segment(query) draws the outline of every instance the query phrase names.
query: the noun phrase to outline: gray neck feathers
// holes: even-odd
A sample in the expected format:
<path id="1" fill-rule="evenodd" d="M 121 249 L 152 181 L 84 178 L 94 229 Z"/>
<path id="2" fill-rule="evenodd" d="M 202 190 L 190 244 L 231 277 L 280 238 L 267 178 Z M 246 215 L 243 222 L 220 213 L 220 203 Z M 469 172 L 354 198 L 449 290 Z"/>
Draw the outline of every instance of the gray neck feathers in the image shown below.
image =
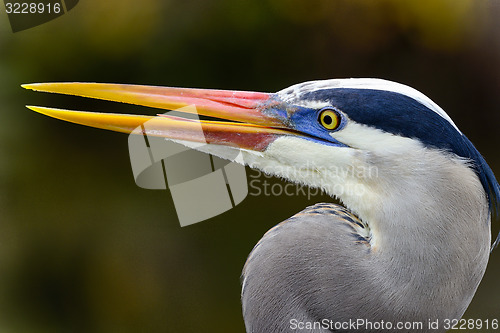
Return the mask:
<path id="1" fill-rule="evenodd" d="M 370 162 L 379 166 L 379 189 L 382 194 L 380 209 L 376 211 L 377 217 L 372 221 L 367 221 L 372 229 L 374 242 L 373 257 L 379 268 L 374 270 L 374 277 L 382 290 L 381 296 L 387 298 L 385 303 L 395 311 L 400 308 L 398 303 L 404 300 L 407 314 L 417 313 L 430 319 L 457 318 L 461 317 L 476 291 L 487 265 L 491 238 L 490 229 L 490 219 L 486 195 L 477 176 L 465 161 L 433 149 L 422 149 L 397 158 L 386 159 L 379 156 L 369 156 Z"/>
<path id="2" fill-rule="evenodd" d="M 399 156 L 370 153 L 358 151 L 355 162 L 378 167 L 377 179 L 363 179 L 370 193 L 361 202 L 359 207 L 372 207 L 371 212 L 365 209 L 362 217 L 371 236 L 365 240 L 357 230 L 356 216 L 328 213 L 338 208 L 313 207 L 298 214 L 267 232 L 251 253 L 244 268 L 242 298 L 245 321 L 248 332 L 288 332 L 292 320 L 315 322 L 323 320 L 346 321 L 361 318 L 373 321 L 422 321 L 426 326 L 429 320 L 460 318 L 470 302 L 484 273 L 488 261 L 490 240 L 489 212 L 485 193 L 478 178 L 465 161 L 448 156 L 442 152 L 423 148 Z M 347 207 L 356 214 L 360 213 L 353 207 Z"/>

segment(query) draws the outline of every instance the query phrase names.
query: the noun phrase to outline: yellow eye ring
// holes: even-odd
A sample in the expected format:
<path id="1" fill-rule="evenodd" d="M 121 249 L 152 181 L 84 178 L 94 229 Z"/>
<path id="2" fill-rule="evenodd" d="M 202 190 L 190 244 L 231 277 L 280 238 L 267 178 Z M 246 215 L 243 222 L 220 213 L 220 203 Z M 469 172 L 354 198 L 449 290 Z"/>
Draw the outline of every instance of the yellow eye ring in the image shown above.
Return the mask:
<path id="1" fill-rule="evenodd" d="M 325 128 L 329 130 L 334 130 L 338 128 L 341 122 L 341 119 L 339 113 L 331 109 L 325 109 L 320 113 L 319 117 L 319 121 L 321 125 Z"/>

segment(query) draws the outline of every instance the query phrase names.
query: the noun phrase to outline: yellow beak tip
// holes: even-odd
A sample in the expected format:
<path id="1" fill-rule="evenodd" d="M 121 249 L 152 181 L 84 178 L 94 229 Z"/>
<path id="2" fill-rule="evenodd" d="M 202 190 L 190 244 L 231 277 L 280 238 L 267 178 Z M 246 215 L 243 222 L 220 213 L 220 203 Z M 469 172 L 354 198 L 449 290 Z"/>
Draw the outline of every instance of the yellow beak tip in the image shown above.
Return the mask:
<path id="1" fill-rule="evenodd" d="M 39 106 L 27 105 L 26 104 L 26 108 L 27 108 L 33 111 L 38 112 L 42 112 L 52 110 L 49 108 Z"/>
<path id="2" fill-rule="evenodd" d="M 56 118 L 60 118 L 60 116 L 68 112 L 66 111 L 68 110 L 62 110 L 51 108 L 42 107 L 38 106 L 26 105 L 26 109 L 27 108 L 32 111 L 45 115 Z"/>
<path id="3" fill-rule="evenodd" d="M 26 105 L 26 109 L 27 108 L 33 111 L 37 112 L 41 112 L 41 109 L 44 109 L 41 107 L 29 105 Z"/>
<path id="4" fill-rule="evenodd" d="M 21 87 L 25 89 L 31 90 L 35 90 L 35 85 L 37 84 L 22 84 Z"/>

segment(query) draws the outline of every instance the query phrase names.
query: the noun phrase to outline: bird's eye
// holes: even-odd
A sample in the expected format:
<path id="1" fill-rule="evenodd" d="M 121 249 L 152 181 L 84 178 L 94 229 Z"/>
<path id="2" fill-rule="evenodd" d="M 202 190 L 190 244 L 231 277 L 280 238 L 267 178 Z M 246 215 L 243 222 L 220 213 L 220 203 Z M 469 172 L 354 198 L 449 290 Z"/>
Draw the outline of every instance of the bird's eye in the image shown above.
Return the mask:
<path id="1" fill-rule="evenodd" d="M 319 121 L 321 125 L 325 128 L 329 130 L 334 130 L 338 128 L 340 124 L 341 120 L 339 113 L 337 111 L 330 109 L 326 109 L 322 110 L 319 116 Z"/>

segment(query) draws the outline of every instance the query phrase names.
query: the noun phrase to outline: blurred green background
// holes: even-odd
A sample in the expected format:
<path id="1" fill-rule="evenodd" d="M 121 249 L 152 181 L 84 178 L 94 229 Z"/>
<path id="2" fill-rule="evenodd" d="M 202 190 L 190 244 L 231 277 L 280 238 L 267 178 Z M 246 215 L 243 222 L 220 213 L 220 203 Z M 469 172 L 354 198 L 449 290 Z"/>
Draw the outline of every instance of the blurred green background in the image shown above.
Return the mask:
<path id="1" fill-rule="evenodd" d="M 298 82 L 316 79 L 355 77 L 380 77 L 414 86 L 442 106 L 482 153 L 494 171 L 500 177 L 500 130 L 500 1 L 472 0 L 288 0 L 184 0 L 82 0 L 73 10 L 49 23 L 13 34 L 2 6 L 0 15 L 0 332 L 245 332 L 240 307 L 240 273 L 248 254 L 266 230 L 312 203 L 329 199 L 324 197 L 249 197 L 233 210 L 205 222 L 180 228 L 169 192 L 144 190 L 135 185 L 128 156 L 127 136 L 57 121 L 26 110 L 25 103 L 87 110 L 155 114 L 155 110 L 78 98 L 30 92 L 19 88 L 22 83 L 56 81 L 91 81 L 264 91 L 276 91 Z M 493 252 L 489 268 L 465 318 L 500 319 L 500 250 Z M 494 233 L 499 232 L 499 219 L 494 222 Z"/>

